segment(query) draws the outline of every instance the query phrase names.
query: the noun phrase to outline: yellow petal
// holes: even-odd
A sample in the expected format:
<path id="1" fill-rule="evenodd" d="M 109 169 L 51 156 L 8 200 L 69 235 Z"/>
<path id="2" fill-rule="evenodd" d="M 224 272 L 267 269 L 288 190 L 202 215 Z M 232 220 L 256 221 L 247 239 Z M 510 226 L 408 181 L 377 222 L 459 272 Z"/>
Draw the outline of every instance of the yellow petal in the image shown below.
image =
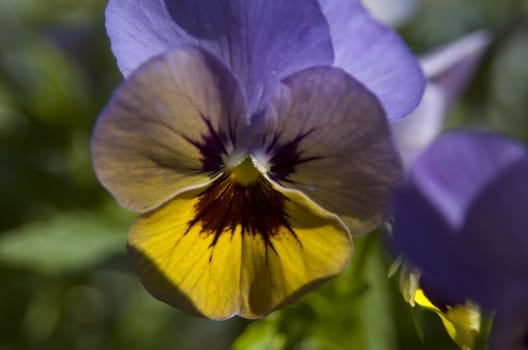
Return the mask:
<path id="1" fill-rule="evenodd" d="M 447 306 L 442 310 L 431 302 L 424 293 L 422 289 L 416 289 L 415 302 L 419 305 L 435 312 L 441 319 L 446 330 L 449 335 L 462 350 L 471 350 L 480 329 L 480 320 L 481 316 L 479 308 L 475 304 L 468 302 L 464 305 Z"/>
<path id="2" fill-rule="evenodd" d="M 257 188 L 235 183 L 227 176 L 215 181 L 213 186 L 182 193 L 154 211 L 141 216 L 131 228 L 128 244 L 145 287 L 157 298 L 183 310 L 214 319 L 223 319 L 235 315 L 251 318 L 263 317 L 278 307 L 294 301 L 309 290 L 340 271 L 348 261 L 352 250 L 352 246 L 347 230 L 338 218 L 313 204 L 302 194 L 296 191 L 283 189 L 270 183 L 263 178 L 253 185 Z M 260 200 L 250 193 L 254 190 L 272 197 L 269 202 L 280 207 L 278 196 L 284 199 L 282 208 L 261 208 L 260 212 L 254 211 L 249 213 L 246 209 Z M 242 203 L 231 186 L 242 186 L 241 192 L 248 190 L 247 201 Z M 282 222 L 264 233 L 269 222 Z M 277 213 L 282 213 L 283 217 L 277 217 Z"/>

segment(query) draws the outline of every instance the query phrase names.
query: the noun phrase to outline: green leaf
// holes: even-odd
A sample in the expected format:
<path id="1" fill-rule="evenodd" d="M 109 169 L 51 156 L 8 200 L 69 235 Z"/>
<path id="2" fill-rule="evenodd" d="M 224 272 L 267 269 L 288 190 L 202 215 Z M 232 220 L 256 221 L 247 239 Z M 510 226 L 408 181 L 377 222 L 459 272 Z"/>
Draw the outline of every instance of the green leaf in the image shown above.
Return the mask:
<path id="1" fill-rule="evenodd" d="M 285 348 L 286 340 L 285 335 L 281 334 L 278 329 L 278 319 L 281 315 L 277 313 L 267 319 L 256 321 L 247 326 L 245 330 L 240 337 L 237 338 L 232 347 L 233 350 L 280 350 Z"/>
<path id="2" fill-rule="evenodd" d="M 361 314 L 363 329 L 365 336 L 365 345 L 364 349 L 379 350 L 387 350 L 396 349 L 396 338 L 394 320 L 395 319 L 390 301 L 390 284 L 387 278 L 387 271 L 383 261 L 382 253 L 377 249 L 371 255 L 366 267 L 366 279 L 370 287 L 362 304 Z"/>
<path id="3" fill-rule="evenodd" d="M 492 65 L 491 76 L 491 83 L 489 89 L 489 94 L 487 100 L 487 118 L 492 130 L 501 132 L 524 141 L 528 141 L 528 120 L 526 117 L 526 111 L 528 108 L 528 67 L 526 64 L 526 57 L 528 57 L 528 26 L 523 26 L 511 34 L 499 47 L 499 52 Z"/>
<path id="4" fill-rule="evenodd" d="M 79 69 L 70 58 L 65 55 L 52 41 L 26 33 L 20 33 L 27 38 L 21 43 L 13 43 L 7 44 L 8 50 L 0 54 L 0 68 L 6 71 L 8 81 L 12 84 L 13 92 L 24 112 L 33 116 L 48 124 L 59 125 L 76 125 L 82 120 L 87 120 L 92 112 L 89 105 L 86 83 Z"/>
<path id="5" fill-rule="evenodd" d="M 64 214 L 60 214 L 45 222 L 28 224 L 4 233 L 0 236 L 0 264 L 31 270 L 35 272 L 54 275 L 74 272 L 88 268 L 109 257 L 116 254 L 124 253 L 127 227 L 108 217 L 103 213 L 97 213 L 80 211 Z"/>

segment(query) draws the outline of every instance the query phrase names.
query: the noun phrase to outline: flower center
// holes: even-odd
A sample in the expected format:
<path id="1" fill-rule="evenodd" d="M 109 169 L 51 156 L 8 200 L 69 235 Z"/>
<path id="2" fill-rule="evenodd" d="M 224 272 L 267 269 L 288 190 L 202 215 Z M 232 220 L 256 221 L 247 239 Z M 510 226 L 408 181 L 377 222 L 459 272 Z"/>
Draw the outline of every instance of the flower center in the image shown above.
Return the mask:
<path id="1" fill-rule="evenodd" d="M 260 171 L 256 167 L 252 158 L 247 156 L 243 161 L 234 168 L 232 170 L 230 174 L 230 178 L 233 182 L 238 183 L 245 186 L 250 185 L 254 183 L 258 180 L 261 175 Z"/>
<path id="2" fill-rule="evenodd" d="M 198 200 L 194 208 L 194 218 L 188 222 L 187 232 L 197 225 L 200 225 L 200 232 L 208 236 L 213 235 L 211 247 L 215 246 L 220 236 L 225 233 L 233 235 L 236 231 L 243 235 L 256 236 L 260 237 L 267 248 L 274 250 L 271 238 L 283 233 L 292 234 L 296 239 L 296 235 L 291 227 L 285 209 L 285 203 L 288 199 L 280 192 L 273 188 L 272 184 L 263 175 L 268 172 L 267 165 L 256 156 L 245 155 L 240 163 L 241 158 L 233 157 L 227 160 L 223 174 L 214 181 L 211 185 L 198 195 Z"/>

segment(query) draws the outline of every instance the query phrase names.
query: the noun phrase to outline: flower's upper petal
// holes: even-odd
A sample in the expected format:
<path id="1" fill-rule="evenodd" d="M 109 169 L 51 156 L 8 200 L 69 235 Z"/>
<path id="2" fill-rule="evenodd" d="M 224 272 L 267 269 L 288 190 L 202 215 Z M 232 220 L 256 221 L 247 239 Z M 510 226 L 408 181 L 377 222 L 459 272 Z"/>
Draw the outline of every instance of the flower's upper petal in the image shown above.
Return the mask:
<path id="1" fill-rule="evenodd" d="M 245 113 L 244 100 L 237 82 L 227 69 L 213 57 L 200 49 L 187 47 L 156 57 L 137 70 L 114 94 L 99 118 L 93 135 L 92 144 L 93 161 L 98 178 L 123 206 L 136 211 L 143 211 L 159 205 L 180 191 L 207 182 L 221 169 L 224 157 L 232 148 L 240 146 L 248 119 Z"/>
<path id="2" fill-rule="evenodd" d="M 294 301 L 308 291 L 339 272 L 349 260 L 352 250 L 352 244 L 346 228 L 337 217 L 316 206 L 302 194 L 293 190 L 287 191 L 262 178 L 258 184 L 246 186 L 234 183 L 228 178 L 218 179 L 210 186 L 180 194 L 151 213 L 143 214 L 131 228 L 128 243 L 128 247 L 145 287 L 158 299 L 189 312 L 214 319 L 223 319 L 236 315 L 248 318 L 260 318 L 279 307 Z"/>
<path id="3" fill-rule="evenodd" d="M 418 157 L 411 171 L 411 179 L 420 190 L 446 218 L 453 227 L 458 227 L 463 224 L 466 212 L 476 195 L 506 168 L 526 154 L 525 148 L 516 143 L 496 135 L 480 132 L 453 132 L 445 135 Z"/>
<path id="4" fill-rule="evenodd" d="M 246 93 L 250 111 L 255 112 L 265 106 L 267 98 L 280 78 L 311 65 L 332 63 L 333 53 L 328 26 L 316 0 L 252 0 L 110 0 L 106 13 L 106 27 L 112 43 L 112 48 L 122 72 L 127 75 L 150 57 L 184 44 L 194 44 L 206 49 L 222 61 L 235 75 L 240 81 Z"/>
<path id="5" fill-rule="evenodd" d="M 321 6 L 330 26 L 335 58 L 334 65 L 344 69 L 356 78 L 377 95 L 386 111 L 390 121 L 399 120 L 412 111 L 418 104 L 424 91 L 425 81 L 423 74 L 417 61 L 396 33 L 375 20 L 362 6 L 359 0 L 340 1 L 332 0 L 319 0 Z"/>
<path id="6" fill-rule="evenodd" d="M 405 168 L 408 169 L 417 156 L 428 146 L 441 131 L 445 119 L 451 107 L 456 101 L 471 77 L 482 55 L 490 41 L 490 34 L 485 31 L 479 31 L 468 35 L 421 57 L 420 62 L 428 81 L 423 97 L 419 105 L 412 113 L 402 120 L 396 122 L 391 125 L 396 145 L 400 152 Z"/>
<path id="7" fill-rule="evenodd" d="M 390 189 L 401 179 L 401 169 L 397 153 L 393 146 L 385 114 L 375 95 L 341 69 L 326 67 L 313 67 L 287 77 L 273 97 L 265 119 L 264 136 L 255 140 L 256 145 L 266 154 L 265 160 L 269 165 L 270 177 L 286 187 L 298 189 L 324 208 L 340 216 L 351 229 L 352 234 L 367 233 L 381 223 Z"/>

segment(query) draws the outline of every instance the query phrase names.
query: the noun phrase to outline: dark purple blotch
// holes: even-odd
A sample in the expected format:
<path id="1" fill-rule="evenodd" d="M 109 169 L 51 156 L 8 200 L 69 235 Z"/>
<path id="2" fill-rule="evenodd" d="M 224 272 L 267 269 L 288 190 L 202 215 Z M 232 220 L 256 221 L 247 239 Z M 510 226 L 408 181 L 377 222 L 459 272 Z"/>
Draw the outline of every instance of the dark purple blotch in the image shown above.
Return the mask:
<path id="1" fill-rule="evenodd" d="M 319 159 L 321 158 L 317 156 L 305 156 L 299 150 L 299 145 L 303 140 L 311 135 L 316 130 L 313 128 L 305 132 L 300 133 L 294 138 L 288 142 L 281 144 L 277 143 L 280 137 L 280 133 L 275 134 L 275 135 L 271 142 L 266 149 L 266 152 L 271 155 L 270 162 L 270 177 L 276 181 L 289 182 L 293 182 L 287 177 L 294 172 L 297 165 Z"/>
<path id="2" fill-rule="evenodd" d="M 208 236 L 213 234 L 214 238 L 210 246 L 213 249 L 222 234 L 229 234 L 233 235 L 239 225 L 243 235 L 259 236 L 267 247 L 271 248 L 276 255 L 277 253 L 270 238 L 278 236 L 282 227 L 300 243 L 288 220 L 289 218 L 285 210 L 285 203 L 288 199 L 281 193 L 273 188 L 269 182 L 262 175 L 254 183 L 247 185 L 241 184 L 232 180 L 229 175 L 225 174 L 214 181 L 212 185 L 203 191 L 198 197 L 198 201 L 195 207 L 195 217 L 188 224 L 187 234 L 198 223 L 201 227 L 201 233 Z"/>

